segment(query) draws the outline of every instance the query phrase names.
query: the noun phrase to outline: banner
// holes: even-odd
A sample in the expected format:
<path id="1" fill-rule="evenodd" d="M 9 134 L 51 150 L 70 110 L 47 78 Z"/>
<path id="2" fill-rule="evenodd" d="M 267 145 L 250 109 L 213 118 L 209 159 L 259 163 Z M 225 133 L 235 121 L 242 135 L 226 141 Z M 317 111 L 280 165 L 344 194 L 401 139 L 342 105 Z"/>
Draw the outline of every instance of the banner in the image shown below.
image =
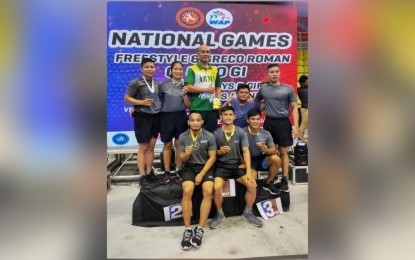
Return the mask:
<path id="1" fill-rule="evenodd" d="M 261 83 L 268 80 L 266 68 L 269 64 L 278 63 L 281 69 L 281 81 L 296 87 L 297 73 L 296 58 L 297 42 L 296 36 L 297 26 L 296 6 L 281 6 L 269 4 L 239 4 L 184 2 L 108 2 L 107 49 L 107 147 L 137 145 L 133 128 L 133 120 L 129 113 L 131 106 L 123 101 L 129 82 L 142 75 L 140 63 L 142 59 L 148 57 L 154 59 L 156 64 L 155 79 L 161 82 L 169 79 L 169 67 L 172 62 L 178 60 L 184 64 L 185 69 L 198 61 L 196 53 L 199 44 L 207 44 L 211 51 L 210 63 L 218 68 L 222 81 L 222 102 L 230 95 L 235 95 L 238 83 L 245 83 L 250 86 L 252 96 L 256 95 Z"/>

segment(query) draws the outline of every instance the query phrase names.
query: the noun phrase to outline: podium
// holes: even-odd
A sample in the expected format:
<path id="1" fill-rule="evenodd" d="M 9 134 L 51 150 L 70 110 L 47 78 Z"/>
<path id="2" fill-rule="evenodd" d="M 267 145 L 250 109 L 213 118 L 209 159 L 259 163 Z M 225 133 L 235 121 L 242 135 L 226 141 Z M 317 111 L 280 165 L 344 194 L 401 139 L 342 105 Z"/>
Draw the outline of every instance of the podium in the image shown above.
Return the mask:
<path id="1" fill-rule="evenodd" d="M 154 182 L 146 181 L 142 181 L 140 191 L 133 204 L 132 215 L 132 225 L 148 227 L 163 226 L 179 226 L 184 225 L 181 213 L 182 188 L 180 179 L 176 179 L 167 184 L 163 184 L 158 181 Z M 246 190 L 245 186 L 235 181 L 235 196 L 231 197 L 224 197 L 222 208 L 226 217 L 242 215 L 245 205 L 245 199 L 244 197 Z M 283 192 L 279 195 L 272 195 L 268 192 L 262 189 L 263 184 L 265 180 L 257 180 L 257 195 L 255 203 L 253 206 L 253 212 L 256 216 L 260 216 L 259 212 L 255 205 L 259 201 L 280 197 L 284 211 L 288 211 L 290 204 L 290 193 Z M 191 221 L 192 225 L 197 224 L 199 220 L 200 212 L 200 207 L 203 197 L 201 186 L 196 186 L 192 198 L 192 216 Z M 209 219 L 214 217 L 216 213 L 216 208 L 212 200 L 212 206 L 209 215 Z"/>

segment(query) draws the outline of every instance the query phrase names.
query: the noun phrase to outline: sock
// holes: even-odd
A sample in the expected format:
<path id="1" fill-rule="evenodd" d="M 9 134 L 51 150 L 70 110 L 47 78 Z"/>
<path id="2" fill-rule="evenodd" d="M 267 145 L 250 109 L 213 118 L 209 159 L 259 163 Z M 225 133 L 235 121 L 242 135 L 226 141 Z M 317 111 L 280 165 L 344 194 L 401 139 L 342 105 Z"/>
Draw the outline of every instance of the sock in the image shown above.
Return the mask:
<path id="1" fill-rule="evenodd" d="M 247 213 L 251 213 L 252 212 L 252 208 L 250 208 L 246 207 L 244 211 L 245 212 Z"/>
<path id="2" fill-rule="evenodd" d="M 288 180 L 288 176 L 282 176 L 283 179 Z"/>
<path id="3" fill-rule="evenodd" d="M 222 208 L 216 212 L 219 213 L 217 214 L 224 215 L 224 213 L 222 209 Z"/>
<path id="4" fill-rule="evenodd" d="M 203 231 L 205 230 L 199 225 L 198 224 L 197 228 Z"/>
<path id="5" fill-rule="evenodd" d="M 186 228 L 185 226 L 185 230 L 192 230 L 192 228 L 190 227 Z"/>

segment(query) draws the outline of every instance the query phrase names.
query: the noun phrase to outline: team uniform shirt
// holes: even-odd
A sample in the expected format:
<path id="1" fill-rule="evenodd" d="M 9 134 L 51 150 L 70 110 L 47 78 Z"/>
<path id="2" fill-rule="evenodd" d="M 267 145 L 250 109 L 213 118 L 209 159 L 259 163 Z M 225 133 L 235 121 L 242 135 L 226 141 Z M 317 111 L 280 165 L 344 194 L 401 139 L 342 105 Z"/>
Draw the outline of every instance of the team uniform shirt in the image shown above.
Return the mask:
<path id="1" fill-rule="evenodd" d="M 218 155 L 215 162 L 225 163 L 231 165 L 239 165 L 243 157 L 242 152 L 242 147 L 249 147 L 248 138 L 246 132 L 241 128 L 235 125 L 235 131 L 229 142 L 225 139 L 225 134 L 222 127 L 218 129 L 213 133 L 216 139 L 218 150 L 222 146 L 229 146 L 231 150 L 223 155 Z M 227 133 L 228 137 L 231 133 Z"/>
<path id="2" fill-rule="evenodd" d="M 308 87 L 301 87 L 297 89 L 297 92 L 300 100 L 302 104 L 301 105 L 302 108 L 308 108 Z"/>
<path id="3" fill-rule="evenodd" d="M 275 145 L 272 137 L 269 131 L 266 130 L 261 128 L 259 130 L 259 135 L 254 135 L 250 133 L 248 127 L 244 128 L 246 132 L 248 137 L 250 154 L 251 158 L 253 158 L 258 157 L 263 155 L 262 150 L 258 147 L 257 143 L 260 142 L 265 142 L 265 143 L 268 148 L 272 148 L 276 146 Z"/>
<path id="4" fill-rule="evenodd" d="M 220 88 L 221 80 L 219 76 L 218 71 L 216 67 L 211 65 L 207 68 L 202 67 L 199 63 L 189 66 L 185 80 L 186 83 L 190 83 L 196 87 L 201 87 L 205 88 L 212 85 L 216 88 Z M 189 93 L 188 95 L 191 102 L 191 110 L 206 111 L 213 111 L 212 103 L 215 96 L 210 93 L 205 92 L 203 93 Z"/>
<path id="5" fill-rule="evenodd" d="M 162 107 L 161 111 L 164 112 L 174 112 L 181 111 L 185 110 L 185 105 L 183 99 L 183 89 L 184 85 L 183 81 L 181 81 L 177 84 L 174 83 L 172 79 L 169 80 L 162 83 L 160 88 Z"/>
<path id="6" fill-rule="evenodd" d="M 256 96 L 256 101 L 261 101 L 263 98 L 265 101 L 265 112 L 267 117 L 274 118 L 284 118 L 289 116 L 290 109 L 289 108 L 291 102 L 296 102 L 297 100 L 294 90 L 291 86 L 284 83 L 282 83 L 277 86 L 270 85 L 263 87 L 261 87 Z"/>
<path id="7" fill-rule="evenodd" d="M 247 113 L 252 109 L 260 109 L 260 103 L 258 102 L 247 102 L 242 106 L 240 106 L 238 102 L 238 98 L 234 98 L 230 104 L 230 106 L 234 108 L 236 117 L 233 124 L 242 128 L 249 126 L 246 120 L 247 118 Z"/>
<path id="8" fill-rule="evenodd" d="M 147 98 L 150 98 L 154 100 L 153 105 L 149 106 L 134 105 L 134 111 L 138 112 L 142 112 L 150 114 L 155 114 L 161 112 L 161 104 L 159 96 L 160 90 L 160 84 L 156 79 L 148 80 L 144 80 L 143 77 L 139 77 L 130 82 L 126 94 L 138 100 L 143 100 Z M 152 92 L 148 86 L 149 85 L 150 87 L 154 85 L 154 91 Z"/>
<path id="9" fill-rule="evenodd" d="M 179 152 L 185 152 L 185 146 L 192 146 L 193 150 L 186 163 L 205 165 L 209 157 L 208 152 L 213 150 L 216 152 L 217 147 L 215 138 L 213 134 L 208 131 L 204 129 L 200 132 L 196 139 L 196 144 L 191 145 L 193 141 L 191 136 L 190 129 L 181 134 L 179 137 Z"/>

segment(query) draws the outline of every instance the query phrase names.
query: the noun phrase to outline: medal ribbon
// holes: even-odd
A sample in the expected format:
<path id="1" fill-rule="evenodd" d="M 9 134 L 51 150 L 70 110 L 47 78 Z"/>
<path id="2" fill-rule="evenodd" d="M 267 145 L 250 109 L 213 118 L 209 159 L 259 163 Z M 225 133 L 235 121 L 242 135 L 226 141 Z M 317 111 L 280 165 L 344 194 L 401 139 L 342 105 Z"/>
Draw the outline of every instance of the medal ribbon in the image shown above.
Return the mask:
<path id="1" fill-rule="evenodd" d="M 224 129 L 223 130 L 225 137 L 226 141 L 229 142 L 234 134 L 235 130 L 235 126 L 233 126 L 230 136 L 227 136 L 227 135 Z"/>
<path id="2" fill-rule="evenodd" d="M 192 142 L 195 142 L 199 136 L 201 132 L 201 130 L 195 137 L 193 134 L 192 130 L 189 131 L 191 136 Z"/>
<path id="3" fill-rule="evenodd" d="M 251 135 L 258 136 L 260 135 L 260 131 L 258 129 L 258 132 L 256 134 L 251 131 L 249 126 L 248 125 L 248 130 Z"/>
<path id="4" fill-rule="evenodd" d="M 143 79 L 148 87 L 151 93 L 154 93 L 154 81 L 152 78 L 151 84 L 151 88 L 150 86 L 144 76 L 143 75 Z"/>

